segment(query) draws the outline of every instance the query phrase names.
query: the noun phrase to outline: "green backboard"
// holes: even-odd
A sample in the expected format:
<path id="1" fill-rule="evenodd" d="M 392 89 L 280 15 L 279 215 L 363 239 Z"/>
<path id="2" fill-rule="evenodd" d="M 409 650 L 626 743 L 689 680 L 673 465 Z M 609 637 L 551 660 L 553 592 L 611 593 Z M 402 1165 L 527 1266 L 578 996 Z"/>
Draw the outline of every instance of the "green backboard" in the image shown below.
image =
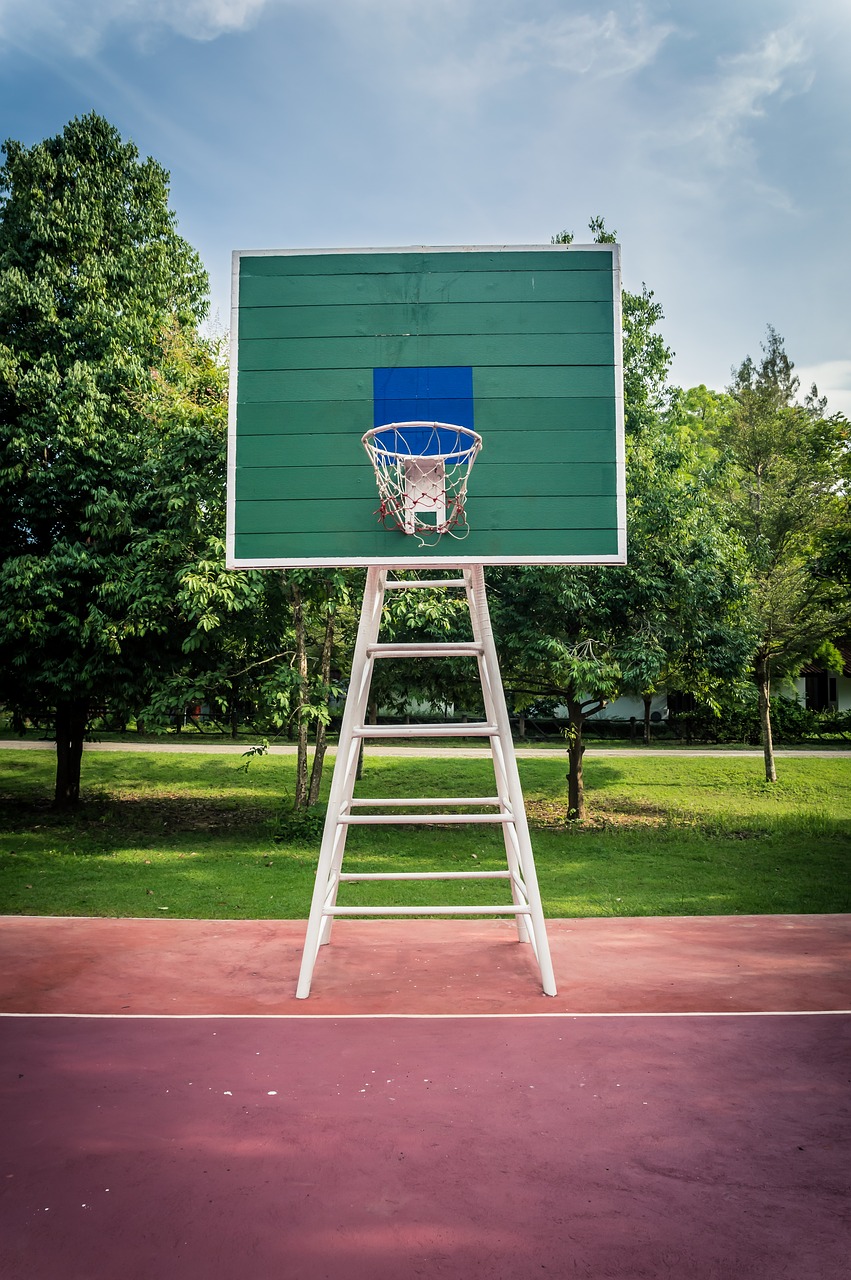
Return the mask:
<path id="1" fill-rule="evenodd" d="M 376 564 L 428 568 L 449 564 L 559 564 L 624 563 L 626 555 L 619 246 L 608 245 L 243 252 L 234 253 L 228 498 L 228 565 L 232 568 Z M 448 422 L 471 428 L 482 437 L 482 449 L 469 475 L 464 525 L 421 546 L 419 539 L 380 522 L 375 474 L 360 438 L 374 425 L 411 420 Z"/>

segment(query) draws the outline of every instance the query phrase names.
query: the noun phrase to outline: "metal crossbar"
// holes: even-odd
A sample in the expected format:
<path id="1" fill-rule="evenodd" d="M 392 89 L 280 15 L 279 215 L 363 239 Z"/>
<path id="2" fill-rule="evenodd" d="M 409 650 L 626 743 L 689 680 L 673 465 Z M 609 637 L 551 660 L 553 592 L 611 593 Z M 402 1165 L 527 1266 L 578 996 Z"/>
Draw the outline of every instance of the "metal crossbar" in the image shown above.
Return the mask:
<path id="1" fill-rule="evenodd" d="M 384 590 L 451 588 L 466 589 L 466 581 L 462 578 L 449 580 L 432 579 L 426 580 L 387 580 L 384 585 Z"/>
<path id="2" fill-rule="evenodd" d="M 488 611 L 482 566 L 449 569 L 463 573 L 460 579 L 388 580 L 388 568 L 369 568 L 346 705 L 344 713 L 296 996 L 307 998 L 320 947 L 330 941 L 333 921 L 337 916 L 514 916 L 520 942 L 528 942 L 539 966 L 544 994 L 557 994 L 525 809 Z M 353 796 L 360 745 L 364 739 L 486 737 L 490 740 L 497 794 L 485 797 L 373 798 Z M 498 871 L 441 871 L 394 873 L 343 873 L 342 866 L 349 826 L 384 825 L 497 825 L 502 827 L 507 869 Z M 486 715 L 485 721 L 444 724 L 367 725 L 366 716 L 374 662 L 378 659 L 460 657 L 476 658 Z M 473 642 L 405 644 L 382 644 L 377 641 L 385 590 L 465 589 L 473 630 Z M 512 901 L 506 905 L 337 906 L 337 895 L 341 883 L 399 880 L 508 880 Z M 456 812 L 474 806 L 497 808 L 497 812 Z M 372 808 L 399 812 L 352 812 Z M 439 812 L 441 805 L 454 812 Z"/>
<path id="3" fill-rule="evenodd" d="M 429 880 L 472 879 L 511 879 L 511 872 L 506 871 L 457 871 L 389 873 L 341 873 L 338 879 L 342 882 L 354 882 L 388 880 Z"/>
<path id="4" fill-rule="evenodd" d="M 531 907 L 501 906 L 471 906 L 467 907 L 451 906 L 405 906 L 380 907 L 359 906 L 329 907 L 326 911 L 327 916 L 421 916 L 456 915 L 504 915 L 527 916 L 531 915 Z"/>
<path id="5" fill-rule="evenodd" d="M 476 722 L 460 722 L 454 723 L 388 725 L 359 725 L 354 727 L 352 732 L 355 737 L 389 738 L 412 737 L 472 737 L 495 736 L 500 732 L 496 723 Z"/>
<path id="6" fill-rule="evenodd" d="M 454 642 L 438 643 L 397 643 L 375 644 L 368 646 L 368 656 L 374 658 L 408 658 L 412 657 L 431 658 L 466 656 L 479 656 L 483 651 L 482 646 L 474 642 Z"/>
<path id="7" fill-rule="evenodd" d="M 395 814 L 363 814 L 359 815 L 347 814 L 341 815 L 338 820 L 341 824 L 356 825 L 404 824 L 414 825 L 419 824 L 497 824 L 514 822 L 513 816 L 507 813 L 438 813 L 416 814 L 397 813 Z"/>
<path id="8" fill-rule="evenodd" d="M 415 798 L 394 798 L 390 799 L 368 798 L 353 799 L 348 802 L 349 808 L 376 806 L 416 806 L 441 804 L 451 806 L 498 805 L 502 803 L 500 796 L 492 797 L 437 797 Z"/>

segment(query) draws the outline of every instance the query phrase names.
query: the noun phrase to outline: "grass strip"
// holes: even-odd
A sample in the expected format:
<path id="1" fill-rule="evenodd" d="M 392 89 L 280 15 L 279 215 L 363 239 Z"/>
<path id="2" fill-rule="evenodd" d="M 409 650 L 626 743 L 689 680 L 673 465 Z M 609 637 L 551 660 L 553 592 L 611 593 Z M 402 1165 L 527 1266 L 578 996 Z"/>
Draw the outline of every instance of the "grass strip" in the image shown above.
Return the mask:
<path id="1" fill-rule="evenodd" d="M 717 755 L 697 758 L 624 757 L 585 760 L 590 818 L 581 828 L 564 825 L 566 758 L 523 760 L 520 765 L 545 909 L 554 917 L 846 912 L 851 905 L 851 760 L 793 759 L 781 761 L 781 780 L 772 787 L 760 780 L 761 761 Z M 15 914 L 191 917 L 196 918 L 305 918 L 309 907 L 319 842 L 315 831 L 282 834 L 281 811 L 295 783 L 291 757 L 262 757 L 245 772 L 238 757 L 87 752 L 84 763 L 85 804 L 74 814 L 56 814 L 50 807 L 54 760 L 48 752 L 0 751 L 0 912 Z M 495 870 L 505 866 L 499 827 L 445 826 L 351 828 L 345 866 L 350 871 Z M 494 773 L 488 760 L 368 758 L 358 796 L 492 795 Z M 485 903 L 504 901 L 505 886 L 495 882 L 346 885 L 340 904 Z"/>

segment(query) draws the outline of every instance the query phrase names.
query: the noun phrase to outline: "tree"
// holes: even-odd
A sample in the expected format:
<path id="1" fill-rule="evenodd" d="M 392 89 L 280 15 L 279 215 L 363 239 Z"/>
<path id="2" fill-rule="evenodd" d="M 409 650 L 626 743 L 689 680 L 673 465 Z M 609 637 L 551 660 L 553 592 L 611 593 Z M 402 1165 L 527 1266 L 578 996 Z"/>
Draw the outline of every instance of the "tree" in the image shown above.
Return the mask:
<path id="1" fill-rule="evenodd" d="M 502 570 L 493 610 L 508 682 L 531 702 L 543 696 L 564 704 L 568 713 L 568 819 L 583 820 L 585 813 L 582 761 L 584 724 L 622 693 L 655 690 L 663 682 L 687 687 L 711 705 L 740 674 L 749 654 L 750 637 L 744 623 L 740 549 L 736 538 L 720 529 L 718 511 L 709 503 L 688 437 L 660 420 L 627 440 L 628 565 L 621 567 Z"/>
<path id="2" fill-rule="evenodd" d="M 147 454 L 139 460 L 139 482 L 149 493 L 146 522 L 137 527 L 122 559 L 133 582 L 133 602 L 128 618 L 155 646 L 157 665 L 149 666 L 143 713 L 148 724 L 168 723 L 176 707 L 206 702 L 217 719 L 230 723 L 232 735 L 247 718 L 274 727 L 293 725 L 299 742 L 294 807 L 298 812 L 316 803 L 322 776 L 331 698 L 335 691 L 331 661 L 351 632 L 348 596 L 350 575 L 339 571 L 227 571 L 222 533 L 225 522 L 227 373 L 216 343 L 174 326 L 164 337 L 159 363 L 144 394 L 135 398 L 134 408 L 148 424 Z M 314 758 L 308 780 L 308 730 L 315 726 Z"/>
<path id="3" fill-rule="evenodd" d="M 628 433 L 635 434 L 661 414 L 668 402 L 667 374 L 674 356 L 656 327 L 663 318 L 663 308 L 654 299 L 654 294 L 643 282 L 640 294 L 622 290 L 622 323 L 625 426 Z M 597 215 L 590 219 L 589 227 L 595 243 L 617 243 L 617 232 L 607 230 L 604 217 Z M 573 232 L 563 231 L 552 238 L 552 244 L 571 244 L 574 240 Z"/>
<path id="4" fill-rule="evenodd" d="M 207 702 L 215 719 L 229 724 L 234 737 L 241 721 L 258 716 L 281 723 L 289 713 L 293 682 L 291 671 L 294 650 L 290 604 L 279 575 L 258 571 L 229 572 L 225 567 L 224 525 L 225 517 L 227 374 L 219 343 L 174 325 L 162 335 L 158 364 L 142 394 L 133 397 L 133 409 L 146 424 L 145 450 L 137 459 L 136 483 L 146 496 L 145 519 L 138 521 L 127 541 L 121 563 L 132 590 L 125 622 L 146 638 L 150 657 L 135 707 L 150 725 L 168 724 L 178 707 Z"/>
<path id="5" fill-rule="evenodd" d="M 738 672 L 747 652 L 738 606 L 741 595 L 735 581 L 736 540 L 717 536 L 718 516 L 707 507 L 700 458 L 688 434 L 670 416 L 671 395 L 666 382 L 672 354 L 657 329 L 663 311 L 645 285 L 640 294 L 623 293 L 625 418 L 627 441 L 627 494 L 628 566 L 501 570 L 495 578 L 494 618 L 509 685 L 530 703 L 543 696 L 565 704 L 568 714 L 568 819 L 582 820 L 585 810 L 582 764 L 584 724 L 624 690 L 642 693 L 656 687 L 663 678 L 686 680 L 710 702 L 720 686 Z M 602 218 L 594 218 L 589 226 L 597 242 L 614 242 Z M 571 243 L 570 233 L 562 232 L 553 242 Z"/>
<path id="6" fill-rule="evenodd" d="M 848 463 L 849 423 L 841 414 L 826 415 L 826 405 L 814 385 L 802 404 L 798 400 L 799 382 L 780 335 L 769 326 L 760 361 L 748 357 L 734 374 L 729 412 L 716 420 L 712 436 L 725 465 L 722 481 L 728 519 L 746 548 L 752 626 L 756 636 L 753 657 L 753 676 L 758 692 L 766 781 L 777 781 L 771 722 L 771 690 L 773 677 L 794 675 L 824 642 L 840 638 L 851 620 L 847 589 L 841 578 L 843 511 L 848 509 L 845 488 Z"/>
<path id="7" fill-rule="evenodd" d="M 713 483 L 718 464 L 707 460 L 691 433 L 677 422 L 675 415 L 658 420 L 627 440 L 627 492 L 629 564 L 607 574 L 608 587 L 628 595 L 632 612 L 633 642 L 643 655 L 623 682 L 622 692 L 642 697 L 645 705 L 644 741 L 649 744 L 649 713 L 651 697 L 662 689 L 687 691 L 718 714 L 722 703 L 741 682 L 753 641 L 747 619 L 744 580 L 745 561 L 738 538 L 724 525 L 723 512 Z"/>
<path id="8" fill-rule="evenodd" d="M 341 639 L 342 622 L 351 639 L 352 614 L 349 605 L 351 574 L 342 570 L 290 570 L 282 576 L 287 596 L 291 603 L 295 639 L 293 701 L 292 717 L 297 729 L 297 767 L 293 810 L 298 813 L 313 807 L 318 801 L 327 742 L 326 733 L 331 716 L 331 698 L 342 691 L 338 683 L 332 682 L 332 664 L 336 643 Z M 311 722 L 315 731 L 313 760 L 308 779 L 308 736 Z"/>
<path id="9" fill-rule="evenodd" d="M 565 704 L 568 712 L 568 819 L 582 821 L 585 816 L 582 728 L 586 720 L 604 707 L 617 693 L 623 676 L 617 642 L 599 592 L 600 578 L 598 569 L 563 569 L 552 566 L 494 570 L 489 574 L 491 610 L 504 679 L 513 691 L 516 705 L 522 708 L 543 699 Z"/>
<path id="10" fill-rule="evenodd" d="M 157 458 L 162 454 L 159 427 L 139 412 L 138 399 L 149 386 L 168 332 L 191 330 L 204 313 L 207 281 L 197 255 L 177 233 L 168 202 L 168 175 L 151 159 L 143 161 L 106 121 L 94 114 L 69 123 L 61 134 L 29 148 L 7 141 L 0 177 L 0 528 L 5 556 L 0 572 L 0 676 L 4 698 L 22 715 L 51 716 L 57 731 L 56 804 L 73 804 L 79 799 L 80 761 L 87 720 L 105 699 L 133 704 L 147 685 L 155 624 L 137 602 L 139 563 L 132 550 L 161 508 Z"/>

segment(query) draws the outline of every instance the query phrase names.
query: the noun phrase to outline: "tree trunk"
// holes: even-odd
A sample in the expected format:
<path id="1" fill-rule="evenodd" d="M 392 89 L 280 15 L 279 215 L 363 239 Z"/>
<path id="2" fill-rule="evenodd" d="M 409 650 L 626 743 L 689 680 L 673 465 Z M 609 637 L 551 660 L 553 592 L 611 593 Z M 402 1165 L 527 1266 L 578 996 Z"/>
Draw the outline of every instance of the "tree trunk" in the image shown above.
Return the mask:
<path id="1" fill-rule="evenodd" d="M 56 712 L 56 739 L 57 761 L 54 798 L 54 807 L 59 809 L 76 806 L 80 800 L 80 786 L 81 764 L 87 717 L 87 709 L 84 704 L 69 700 L 58 704 Z"/>
<path id="2" fill-rule="evenodd" d="M 643 724 L 643 742 L 646 747 L 651 746 L 651 712 L 652 696 L 643 695 L 643 705 L 644 709 Z"/>
<path id="3" fill-rule="evenodd" d="M 355 780 L 360 781 L 363 775 L 364 757 L 365 739 L 362 737 L 360 741 L 356 771 Z M 378 706 L 376 700 L 369 700 L 367 708 L 367 723 L 371 725 L 377 724 L 378 716 Z"/>
<path id="4" fill-rule="evenodd" d="M 294 807 L 297 812 L 306 808 L 308 787 L 307 773 L 308 727 L 306 714 L 307 694 L 307 666 L 306 639 L 303 604 L 300 590 L 293 584 L 293 608 L 296 637 L 296 651 L 299 682 L 296 718 L 297 722 L 297 768 Z"/>
<path id="5" fill-rule="evenodd" d="M 755 667 L 755 674 L 759 697 L 759 709 L 762 745 L 763 749 L 766 781 L 772 783 L 777 781 L 770 710 L 770 663 L 766 658 L 758 656 Z"/>
<path id="6" fill-rule="evenodd" d="M 585 817 L 585 806 L 583 772 L 583 757 L 585 749 L 582 739 L 583 717 L 580 704 L 568 698 L 569 726 L 567 733 L 569 768 L 567 776 L 568 786 L 568 802 L 567 821 L 583 821 Z"/>
<path id="7" fill-rule="evenodd" d="M 307 800 L 308 807 L 315 805 L 318 800 L 324 761 L 327 746 L 326 731 L 325 725 L 320 722 L 317 726 L 314 753 L 310 775 L 310 779 Z"/>
<path id="8" fill-rule="evenodd" d="M 327 745 L 326 724 L 320 720 L 317 723 L 314 755 L 311 772 L 307 803 L 310 807 L 317 803 L 320 789 L 324 759 Z M 320 664 L 320 677 L 327 694 L 330 683 L 330 677 L 334 627 L 334 615 L 328 614 Z"/>

